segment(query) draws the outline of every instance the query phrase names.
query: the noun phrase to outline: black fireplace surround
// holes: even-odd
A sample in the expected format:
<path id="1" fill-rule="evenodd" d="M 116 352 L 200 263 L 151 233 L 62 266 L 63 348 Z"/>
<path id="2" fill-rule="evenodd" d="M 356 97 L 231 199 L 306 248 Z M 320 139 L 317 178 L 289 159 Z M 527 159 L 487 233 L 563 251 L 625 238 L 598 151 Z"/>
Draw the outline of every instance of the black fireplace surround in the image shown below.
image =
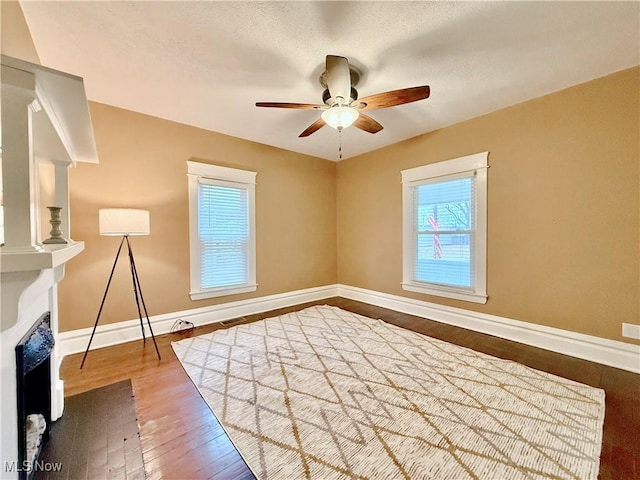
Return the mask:
<path id="1" fill-rule="evenodd" d="M 30 478 L 34 472 L 33 464 L 36 460 L 42 446 L 48 440 L 51 421 L 51 352 L 55 342 L 50 326 L 50 313 L 48 312 L 40 317 L 33 326 L 24 336 L 16 347 L 17 383 L 18 454 L 19 478 L 24 479 Z M 45 418 L 46 428 L 43 435 L 33 463 L 28 465 L 27 452 L 27 417 L 31 414 L 40 414 Z"/>

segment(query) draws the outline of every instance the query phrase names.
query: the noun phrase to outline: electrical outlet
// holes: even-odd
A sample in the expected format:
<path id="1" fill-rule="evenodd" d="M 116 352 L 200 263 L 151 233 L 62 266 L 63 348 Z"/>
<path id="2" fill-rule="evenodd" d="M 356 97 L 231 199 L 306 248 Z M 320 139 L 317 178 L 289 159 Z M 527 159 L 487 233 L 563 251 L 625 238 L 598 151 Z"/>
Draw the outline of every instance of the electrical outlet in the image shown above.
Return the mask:
<path id="1" fill-rule="evenodd" d="M 195 327 L 194 323 L 190 321 L 181 319 L 177 319 L 172 326 L 170 331 L 171 333 L 175 333 L 193 330 Z"/>
<path id="2" fill-rule="evenodd" d="M 631 338 L 636 339 L 640 339 L 640 325 L 624 323 L 622 325 L 622 333 L 623 337 Z"/>

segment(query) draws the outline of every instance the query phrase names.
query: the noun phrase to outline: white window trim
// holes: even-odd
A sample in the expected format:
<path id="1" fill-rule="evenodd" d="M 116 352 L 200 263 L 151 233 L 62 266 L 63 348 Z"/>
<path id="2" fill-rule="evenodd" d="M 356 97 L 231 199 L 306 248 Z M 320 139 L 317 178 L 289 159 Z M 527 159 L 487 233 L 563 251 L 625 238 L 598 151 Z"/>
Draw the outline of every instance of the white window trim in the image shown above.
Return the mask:
<path id="1" fill-rule="evenodd" d="M 197 300 L 228 295 L 251 292 L 257 290 L 256 275 L 256 243 L 255 220 L 255 186 L 257 172 L 248 171 L 191 161 L 187 161 L 189 193 L 189 225 L 190 247 L 190 296 L 192 300 Z M 248 250 L 249 272 L 249 278 L 247 283 L 235 286 L 203 289 L 200 282 L 200 245 L 198 237 L 198 185 L 201 181 L 211 183 L 230 184 L 246 188 L 248 193 L 249 221 L 249 246 Z"/>
<path id="2" fill-rule="evenodd" d="M 402 288 L 408 291 L 485 304 L 488 298 L 486 291 L 487 218 L 487 185 L 488 151 L 467 156 L 405 170 L 401 171 L 402 177 L 403 199 L 403 273 Z M 413 280 L 413 215 L 411 187 L 442 176 L 466 173 L 475 171 L 476 177 L 476 216 L 475 220 L 476 230 L 474 264 L 474 290 L 428 284 Z"/>

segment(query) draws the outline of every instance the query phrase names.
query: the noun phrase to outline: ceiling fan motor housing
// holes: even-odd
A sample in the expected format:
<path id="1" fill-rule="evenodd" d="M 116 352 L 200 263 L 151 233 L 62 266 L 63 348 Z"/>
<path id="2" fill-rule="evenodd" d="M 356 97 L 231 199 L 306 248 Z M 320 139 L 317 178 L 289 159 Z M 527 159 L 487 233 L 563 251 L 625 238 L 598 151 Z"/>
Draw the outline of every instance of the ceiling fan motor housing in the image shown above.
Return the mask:
<path id="1" fill-rule="evenodd" d="M 332 103 L 332 97 L 327 87 L 323 92 L 322 97 L 323 103 L 331 107 L 335 102 L 334 100 Z M 358 98 L 358 94 L 357 90 L 353 87 L 351 87 L 350 92 L 350 97 L 345 104 L 349 105 Z"/>

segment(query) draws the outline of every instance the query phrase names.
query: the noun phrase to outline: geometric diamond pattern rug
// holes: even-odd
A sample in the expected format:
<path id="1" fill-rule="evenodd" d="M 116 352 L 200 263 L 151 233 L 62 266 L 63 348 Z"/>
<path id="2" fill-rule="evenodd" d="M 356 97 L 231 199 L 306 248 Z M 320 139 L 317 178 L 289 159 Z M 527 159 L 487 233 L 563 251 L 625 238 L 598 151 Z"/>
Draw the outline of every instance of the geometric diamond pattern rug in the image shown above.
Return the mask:
<path id="1" fill-rule="evenodd" d="M 264 480 L 315 479 L 535 479 L 550 478 L 597 479 L 604 417 L 604 391 L 432 338 L 405 329 L 330 306 L 316 306 L 307 309 L 182 340 L 172 344 L 177 357 L 255 475 Z"/>

